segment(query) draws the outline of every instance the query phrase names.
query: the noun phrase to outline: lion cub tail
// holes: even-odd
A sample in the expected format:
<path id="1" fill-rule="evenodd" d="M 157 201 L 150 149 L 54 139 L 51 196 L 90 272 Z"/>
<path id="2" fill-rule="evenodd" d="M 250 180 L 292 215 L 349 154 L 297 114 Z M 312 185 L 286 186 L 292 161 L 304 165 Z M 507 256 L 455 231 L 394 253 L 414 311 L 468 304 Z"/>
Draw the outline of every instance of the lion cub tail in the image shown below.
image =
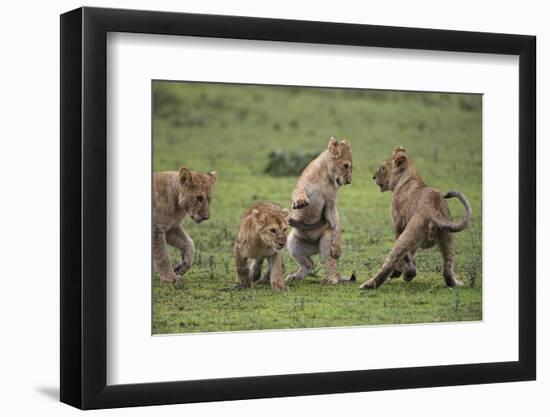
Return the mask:
<path id="1" fill-rule="evenodd" d="M 466 213 L 464 217 L 461 221 L 456 223 L 446 219 L 434 219 L 434 221 L 440 229 L 450 232 L 459 232 L 465 229 L 468 225 L 472 215 L 472 209 L 470 204 L 466 197 L 461 193 L 455 190 L 451 190 L 443 196 L 447 199 L 455 197 L 459 199 L 466 209 Z"/>

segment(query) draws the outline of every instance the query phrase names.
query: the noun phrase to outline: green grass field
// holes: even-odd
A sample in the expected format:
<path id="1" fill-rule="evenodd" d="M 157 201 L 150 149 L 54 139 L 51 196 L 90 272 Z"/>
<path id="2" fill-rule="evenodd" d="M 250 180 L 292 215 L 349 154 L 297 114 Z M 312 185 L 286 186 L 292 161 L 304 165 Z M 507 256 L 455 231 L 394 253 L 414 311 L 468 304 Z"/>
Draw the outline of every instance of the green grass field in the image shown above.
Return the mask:
<path id="1" fill-rule="evenodd" d="M 221 176 L 215 188 L 209 220 L 199 225 L 185 218 L 183 226 L 194 240 L 197 250 L 193 266 L 184 282 L 163 286 L 156 275 L 153 286 L 153 334 L 318 327 L 482 320 L 482 135 L 481 96 L 468 95 L 189 83 L 159 82 L 153 83 L 154 120 L 153 129 L 153 171 L 176 170 L 183 164 L 197 171 L 217 170 Z M 223 291 L 234 284 L 234 263 L 232 249 L 241 213 L 255 201 L 269 200 L 288 207 L 297 176 L 275 177 L 263 173 L 272 150 L 317 152 L 323 150 L 331 135 L 351 142 L 354 162 L 353 183 L 340 189 L 338 204 L 343 230 L 343 244 L 340 269 L 344 276 L 356 272 L 358 283 L 324 286 L 319 284 L 325 273 L 323 264 L 317 256 L 314 274 L 301 283 L 290 283 L 288 293 L 275 293 L 266 285 L 240 291 Z M 419 252 L 416 258 L 418 275 L 411 283 L 396 278 L 375 291 L 362 291 L 357 287 L 379 268 L 392 246 L 393 238 L 389 209 L 392 193 L 380 193 L 372 179 L 373 172 L 396 145 L 403 145 L 415 161 L 426 183 L 445 191 L 456 188 L 467 196 L 474 210 L 470 227 L 456 235 L 455 273 L 466 283 L 462 289 L 445 288 L 441 274 L 441 257 L 436 248 Z M 449 201 L 454 218 L 463 217 L 464 209 L 455 198 Z M 288 274 L 297 267 L 285 250 L 285 267 Z M 180 255 L 171 249 L 174 264 Z"/>

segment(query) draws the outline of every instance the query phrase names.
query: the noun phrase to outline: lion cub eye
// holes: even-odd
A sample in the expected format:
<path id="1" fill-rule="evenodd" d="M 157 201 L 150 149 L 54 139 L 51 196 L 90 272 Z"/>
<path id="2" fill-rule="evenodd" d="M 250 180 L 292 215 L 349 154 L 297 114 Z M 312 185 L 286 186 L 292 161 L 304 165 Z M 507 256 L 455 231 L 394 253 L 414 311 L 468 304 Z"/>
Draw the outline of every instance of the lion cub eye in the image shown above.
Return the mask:
<path id="1" fill-rule="evenodd" d="M 201 203 L 202 203 L 204 199 L 203 196 L 198 196 L 197 199 L 198 202 Z"/>
<path id="2" fill-rule="evenodd" d="M 277 230 L 276 232 L 276 229 L 272 228 L 271 230 L 270 228 L 270 232 L 273 234 L 276 234 Z"/>
<path id="3" fill-rule="evenodd" d="M 345 164 L 344 162 L 344 167 L 347 171 L 350 167 L 350 164 L 346 162 Z"/>

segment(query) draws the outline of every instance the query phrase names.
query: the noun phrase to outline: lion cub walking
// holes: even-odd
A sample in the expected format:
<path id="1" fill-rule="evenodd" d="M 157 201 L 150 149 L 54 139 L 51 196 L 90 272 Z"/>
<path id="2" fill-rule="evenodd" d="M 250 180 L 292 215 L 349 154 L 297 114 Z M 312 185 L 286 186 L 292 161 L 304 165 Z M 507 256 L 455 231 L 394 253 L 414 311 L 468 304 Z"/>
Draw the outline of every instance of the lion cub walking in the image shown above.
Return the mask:
<path id="1" fill-rule="evenodd" d="M 288 248 L 291 255 L 298 264 L 300 269 L 287 277 L 287 281 L 302 280 L 312 272 L 314 264 L 310 256 L 320 253 L 325 262 L 328 274 L 323 283 L 334 284 L 339 282 L 338 260 L 341 254 L 341 232 L 339 216 L 336 204 L 338 190 L 341 186 L 352 183 L 352 158 L 350 145 L 344 140 L 339 142 L 331 137 L 325 150 L 304 169 L 292 194 L 292 210 L 290 224 L 293 228 L 289 237 Z"/>
<path id="2" fill-rule="evenodd" d="M 240 228 L 234 246 L 236 266 L 237 286 L 243 288 L 250 288 L 252 283 L 260 280 L 263 261 L 267 258 L 269 262 L 268 272 L 262 277 L 262 281 L 271 283 L 271 287 L 276 290 L 286 290 L 283 274 L 283 263 L 282 252 L 287 240 L 286 235 L 290 213 L 288 209 L 282 207 L 277 204 L 268 202 L 259 202 L 246 209 L 241 218 Z M 250 260 L 250 266 L 246 263 Z"/>
<path id="3" fill-rule="evenodd" d="M 462 286 L 463 282 L 454 277 L 454 253 L 452 233 L 464 230 L 467 226 L 472 214 L 471 206 L 466 198 L 460 193 L 452 190 L 443 196 L 437 189 L 425 185 L 420 176 L 414 163 L 403 147 L 397 146 L 389 158 L 378 168 L 373 177 L 381 192 L 390 190 L 394 193 L 391 205 L 391 212 L 393 219 L 396 242 L 380 271 L 369 280 L 360 286 L 364 289 L 372 289 L 381 286 L 388 276 L 396 277 L 403 273 L 405 280 L 410 281 L 417 274 L 413 259 L 415 252 L 419 249 L 425 249 L 438 245 L 443 258 L 443 276 L 447 287 Z M 445 198 L 457 197 L 463 203 L 467 213 L 461 222 L 453 223 L 448 205 Z"/>
<path id="4" fill-rule="evenodd" d="M 181 226 L 183 220 L 188 213 L 195 223 L 200 223 L 209 218 L 209 210 L 213 186 L 217 180 L 218 176 L 215 170 L 206 174 L 191 171 L 183 165 L 178 172 L 160 172 L 154 174 L 153 183 L 153 256 L 156 270 L 160 275 L 160 280 L 165 283 L 172 283 L 177 280 L 177 275 L 182 275 L 189 270 L 195 253 L 194 242 Z M 181 261 L 173 270 L 166 244 L 176 247 L 181 251 Z"/>

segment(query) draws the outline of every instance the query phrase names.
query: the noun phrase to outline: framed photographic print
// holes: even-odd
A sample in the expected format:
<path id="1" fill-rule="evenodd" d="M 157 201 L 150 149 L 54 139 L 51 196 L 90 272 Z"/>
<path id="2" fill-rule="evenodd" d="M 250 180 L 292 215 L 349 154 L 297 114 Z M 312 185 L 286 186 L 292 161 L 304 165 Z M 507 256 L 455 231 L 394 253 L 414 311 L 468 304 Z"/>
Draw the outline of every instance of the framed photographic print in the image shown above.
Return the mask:
<path id="1" fill-rule="evenodd" d="M 112 9 L 82 8 L 61 15 L 61 401 L 85 409 L 533 380 L 536 374 L 535 36 Z"/>

